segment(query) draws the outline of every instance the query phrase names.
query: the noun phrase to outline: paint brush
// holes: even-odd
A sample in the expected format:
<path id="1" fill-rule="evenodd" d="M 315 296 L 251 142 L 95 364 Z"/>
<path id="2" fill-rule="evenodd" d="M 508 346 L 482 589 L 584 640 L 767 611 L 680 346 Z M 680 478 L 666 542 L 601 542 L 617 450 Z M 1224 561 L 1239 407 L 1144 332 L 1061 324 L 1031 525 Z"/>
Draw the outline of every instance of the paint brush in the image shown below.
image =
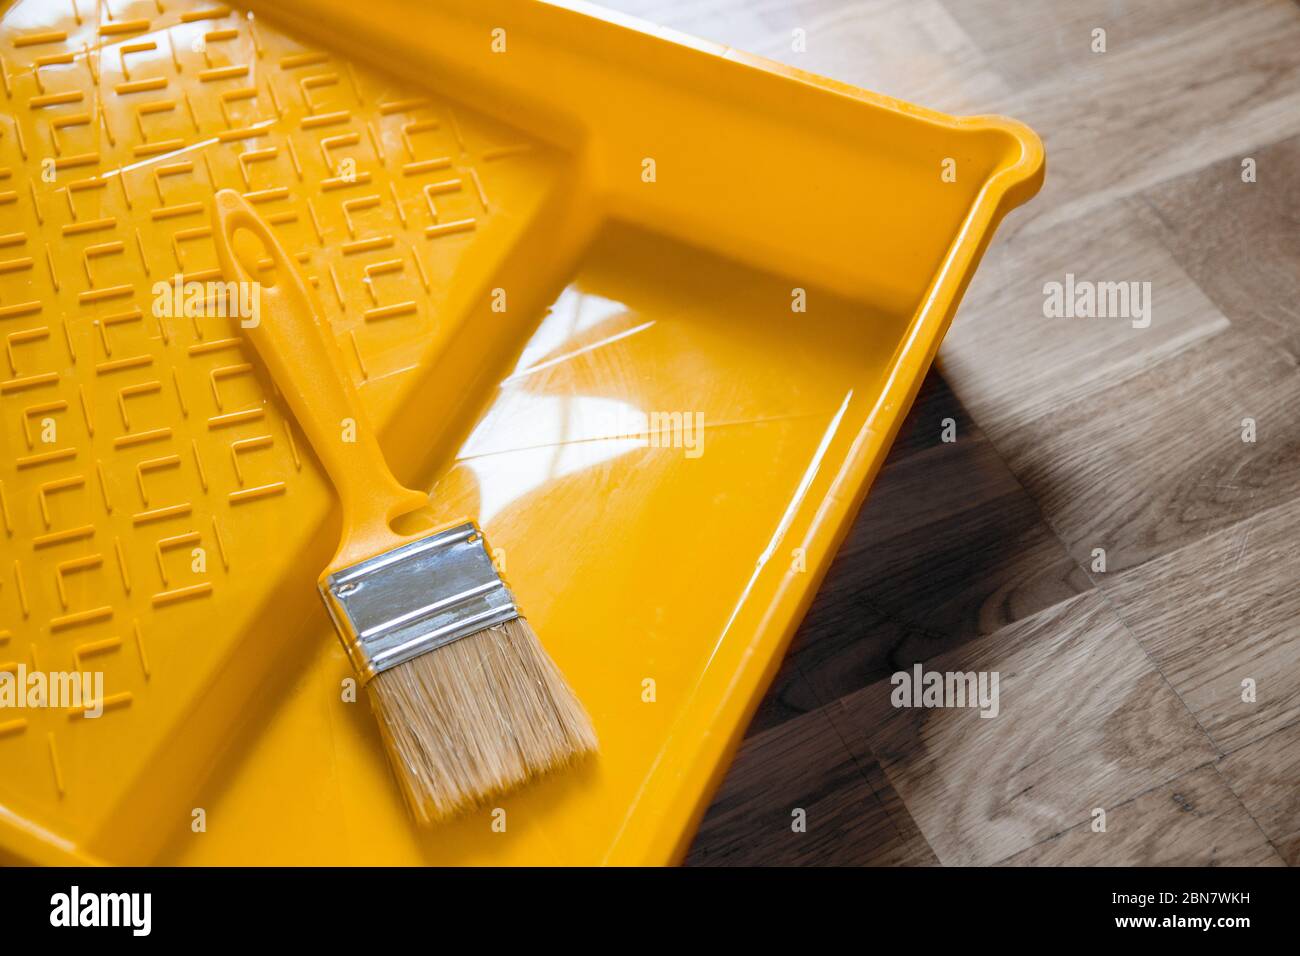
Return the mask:
<path id="1" fill-rule="evenodd" d="M 393 768 L 415 817 L 424 824 L 445 818 L 596 750 L 596 737 L 588 716 L 524 618 L 489 556 L 484 536 L 474 522 L 466 520 L 435 529 L 426 494 L 402 486 L 391 473 L 315 296 L 276 237 L 239 194 L 229 188 L 216 193 L 214 235 L 220 265 L 228 281 L 257 282 L 262 274 L 257 263 L 269 256 L 274 266 L 273 284 L 261 283 L 258 316 L 243 329 L 286 401 L 337 491 L 343 516 L 340 546 L 318 579 L 318 587 L 350 659 L 367 691 Z M 236 242 L 236 234 L 247 231 L 256 254 Z"/>

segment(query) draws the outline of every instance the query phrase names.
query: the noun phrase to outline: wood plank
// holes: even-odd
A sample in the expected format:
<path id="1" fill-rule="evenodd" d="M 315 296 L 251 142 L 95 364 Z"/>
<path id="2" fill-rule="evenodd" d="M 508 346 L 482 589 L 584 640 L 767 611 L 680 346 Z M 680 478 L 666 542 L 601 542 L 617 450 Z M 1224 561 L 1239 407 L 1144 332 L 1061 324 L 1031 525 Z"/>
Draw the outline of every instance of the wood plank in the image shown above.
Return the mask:
<path id="1" fill-rule="evenodd" d="M 1075 559 L 1091 568 L 1094 548 L 1105 549 L 1108 574 L 1133 568 L 1300 496 L 1300 419 L 1293 413 L 1300 398 L 1300 377 L 1294 357 L 1231 328 L 1127 380 L 1011 431 L 999 441 L 999 448 Z M 1242 423 L 1247 417 L 1256 420 L 1257 441 L 1244 442 Z"/>
<path id="2" fill-rule="evenodd" d="M 791 652 L 818 700 L 826 703 L 918 661 L 926 660 L 1091 588 L 1091 582 L 1043 522 L 1039 511 L 985 438 L 977 433 L 905 459 L 884 469 L 797 635 Z"/>
<path id="3" fill-rule="evenodd" d="M 1003 0 L 944 0 L 945 6 L 977 46 L 986 52 L 995 71 L 1013 88 L 1026 88 L 1054 80 L 1067 79 L 1078 89 L 1097 82 L 1108 54 L 1141 49 L 1161 42 L 1172 30 L 1195 28 L 1224 7 L 1219 0 L 1069 0 L 1025 0 L 1011 5 Z M 1106 55 L 1093 51 L 1093 30 L 1106 29 Z"/>
<path id="4" fill-rule="evenodd" d="M 1278 866 L 1285 864 L 1212 765 L 1205 765 L 1105 811 L 1105 832 L 1095 832 L 1093 820 L 1080 824 L 1004 861 L 1004 865 L 1023 866 Z"/>
<path id="5" fill-rule="evenodd" d="M 1009 97 L 1009 89 L 940 0 L 859 0 L 831 3 L 820 0 L 752 0 L 719 3 L 712 0 L 608 0 L 605 5 L 667 27 L 768 57 L 793 66 L 871 90 L 955 113 L 987 113 Z M 803 47 L 796 50 L 794 30 L 803 30 Z"/>
<path id="6" fill-rule="evenodd" d="M 929 662 L 926 669 L 942 671 L 997 671 L 1000 675 L 999 715 L 988 719 L 969 708 L 926 709 L 893 707 L 890 701 L 893 686 L 886 680 L 851 695 L 829 714 L 854 754 L 876 758 L 932 848 L 943 864 L 981 865 L 997 862 L 1088 820 L 1094 808 L 1114 806 L 1212 760 L 1217 753 L 1148 658 L 1097 594 L 1088 592 Z"/>
<path id="7" fill-rule="evenodd" d="M 1043 191 L 1036 200 L 1015 215 L 1025 229 L 1043 229 L 1082 218 L 1102 205 L 1203 167 L 1209 162 L 1240 156 L 1242 150 L 1300 134 L 1300 7 L 1275 0 L 1247 0 L 1220 6 L 1211 17 L 1169 31 L 1157 41 L 1104 54 L 1092 79 L 1082 84 L 1067 75 L 1012 97 L 1002 106 L 1005 112 L 1033 126 L 1045 139 L 1050 167 Z"/>
<path id="8" fill-rule="evenodd" d="M 889 454 L 885 468 L 895 465 L 904 458 L 915 453 L 945 446 L 954 443 L 944 440 L 947 433 L 960 442 L 980 434 L 969 414 L 941 375 L 932 371 L 924 380 L 912 407 L 900 428 Z"/>
<path id="9" fill-rule="evenodd" d="M 1219 764 L 1219 771 L 1288 865 L 1300 867 L 1300 724 L 1294 724 L 1226 756 Z"/>
<path id="10" fill-rule="evenodd" d="M 917 832 L 902 832 L 873 791 L 853 754 L 845 747 L 825 712 L 819 710 L 799 717 L 745 741 L 703 823 L 687 862 L 692 865 L 874 865 L 933 863 L 935 858 Z M 802 810 L 804 831 L 795 830 L 795 814 Z"/>
<path id="11" fill-rule="evenodd" d="M 1300 231 L 1296 211 L 1300 209 L 1300 139 L 1300 135 L 1278 143 L 1256 147 L 1244 143 L 1242 153 L 1143 192 L 1139 197 L 1148 223 L 1184 270 L 1237 328 L 1259 336 L 1265 341 L 1300 353 Z M 1242 182 L 1242 157 L 1254 159 L 1256 182 Z"/>
<path id="12" fill-rule="evenodd" d="M 897 834 L 897 846 L 890 844 L 890 855 L 880 854 L 874 860 L 881 865 L 938 866 L 939 861 L 902 800 L 877 761 L 856 756 L 858 765 L 888 816 Z"/>
<path id="13" fill-rule="evenodd" d="M 793 656 L 787 656 L 746 729 L 746 740 L 788 721 L 817 709 L 825 703 L 817 698 L 811 686 L 799 670 Z"/>
<path id="14" fill-rule="evenodd" d="M 993 246 L 973 281 L 939 355 L 939 368 L 960 400 L 1000 447 L 1008 433 L 1079 399 L 1102 393 L 1163 359 L 1174 355 L 1228 327 L 1228 322 L 1174 260 L 1153 229 L 1142 222 L 1135 204 L 1119 202 L 1101 207 L 1092 215 L 1037 234 L 1012 229 Z M 1130 317 L 1046 317 L 1044 286 L 1055 281 L 1064 287 L 1068 275 L 1087 282 L 1150 282 L 1150 323 Z"/>
<path id="15" fill-rule="evenodd" d="M 1300 501 L 1289 502 L 1125 574 L 1101 582 L 1128 628 L 1142 644 L 1219 748 L 1232 751 L 1300 720 L 1300 591 L 1295 586 L 1296 542 L 1300 537 Z M 1256 701 L 1242 701 L 1245 680 L 1254 681 Z"/>

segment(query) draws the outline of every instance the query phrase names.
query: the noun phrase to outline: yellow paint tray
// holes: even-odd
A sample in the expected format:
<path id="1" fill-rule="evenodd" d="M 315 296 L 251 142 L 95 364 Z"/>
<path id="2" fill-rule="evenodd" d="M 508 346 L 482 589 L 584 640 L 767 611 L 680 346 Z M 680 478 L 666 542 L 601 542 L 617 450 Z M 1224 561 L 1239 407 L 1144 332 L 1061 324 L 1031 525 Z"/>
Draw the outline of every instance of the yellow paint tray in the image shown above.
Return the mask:
<path id="1" fill-rule="evenodd" d="M 587 7 L 525 2 L 281 0 L 238 10 L 195 0 L 17 0 L 0 19 L 0 340 L 0 669 L 102 672 L 104 715 L 52 707 L 0 710 L 0 860 L 133 863 L 663 863 L 678 860 L 921 381 L 998 220 L 1039 188 L 1044 154 L 1034 133 L 1009 119 L 949 117 Z M 445 515 L 478 514 L 525 612 L 589 709 L 602 740 L 601 757 L 448 825 L 420 832 L 407 819 L 366 704 L 347 701 L 349 669 L 313 586 L 339 532 L 331 491 L 231 320 L 170 314 L 156 283 L 218 279 L 210 229 L 212 195 L 233 186 L 255 203 L 316 285 L 400 478 L 432 490 Z"/>

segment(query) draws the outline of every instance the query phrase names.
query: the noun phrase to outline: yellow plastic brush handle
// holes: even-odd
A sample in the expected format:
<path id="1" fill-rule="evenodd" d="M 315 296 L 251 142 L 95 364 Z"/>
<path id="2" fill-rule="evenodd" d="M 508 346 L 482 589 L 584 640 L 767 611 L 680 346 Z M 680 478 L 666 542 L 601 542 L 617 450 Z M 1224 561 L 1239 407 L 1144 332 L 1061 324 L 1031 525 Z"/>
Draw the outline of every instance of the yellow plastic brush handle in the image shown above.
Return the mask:
<path id="1" fill-rule="evenodd" d="M 325 573 L 388 550 L 409 538 L 391 530 L 391 521 L 428 505 L 428 495 L 402 486 L 390 472 L 374 430 L 366 417 L 331 330 L 309 285 L 272 231 L 236 191 L 224 188 L 215 194 L 215 242 L 220 266 L 228 281 L 260 282 L 260 307 L 254 319 L 243 322 L 245 332 L 287 402 L 338 493 L 342 505 L 343 527 L 339 550 Z M 235 252 L 234 236 L 241 228 L 253 233 L 273 263 L 274 271 L 267 281 L 251 273 Z"/>

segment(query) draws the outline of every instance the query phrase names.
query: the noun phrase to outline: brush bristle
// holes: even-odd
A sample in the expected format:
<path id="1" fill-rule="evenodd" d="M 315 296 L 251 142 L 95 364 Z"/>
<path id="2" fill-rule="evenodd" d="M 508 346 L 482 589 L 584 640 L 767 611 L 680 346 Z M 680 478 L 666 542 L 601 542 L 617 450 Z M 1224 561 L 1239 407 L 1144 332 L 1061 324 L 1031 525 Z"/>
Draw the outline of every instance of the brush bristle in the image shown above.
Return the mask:
<path id="1" fill-rule="evenodd" d="M 473 807 L 540 774 L 565 765 L 596 749 L 596 737 L 587 714 L 525 620 L 519 618 L 474 633 L 377 675 L 367 685 L 393 767 L 414 815 L 422 824 L 441 820 Z"/>

